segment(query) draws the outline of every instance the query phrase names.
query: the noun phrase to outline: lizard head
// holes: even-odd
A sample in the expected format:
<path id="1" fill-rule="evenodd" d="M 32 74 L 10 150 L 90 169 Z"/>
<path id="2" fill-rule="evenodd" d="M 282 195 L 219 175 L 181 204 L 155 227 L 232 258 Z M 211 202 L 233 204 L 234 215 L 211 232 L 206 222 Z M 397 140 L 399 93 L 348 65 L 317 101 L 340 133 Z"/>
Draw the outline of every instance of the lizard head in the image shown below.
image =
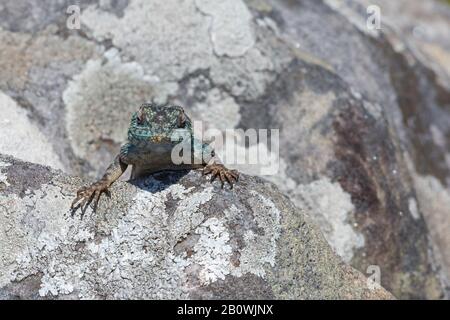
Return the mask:
<path id="1" fill-rule="evenodd" d="M 128 139 L 131 143 L 135 142 L 140 143 L 145 142 L 159 144 L 166 144 L 179 141 L 174 133 L 181 132 L 192 134 L 192 126 L 191 121 L 184 111 L 182 107 L 178 106 L 165 106 L 149 103 L 142 104 L 138 111 L 133 114 L 128 132 Z"/>

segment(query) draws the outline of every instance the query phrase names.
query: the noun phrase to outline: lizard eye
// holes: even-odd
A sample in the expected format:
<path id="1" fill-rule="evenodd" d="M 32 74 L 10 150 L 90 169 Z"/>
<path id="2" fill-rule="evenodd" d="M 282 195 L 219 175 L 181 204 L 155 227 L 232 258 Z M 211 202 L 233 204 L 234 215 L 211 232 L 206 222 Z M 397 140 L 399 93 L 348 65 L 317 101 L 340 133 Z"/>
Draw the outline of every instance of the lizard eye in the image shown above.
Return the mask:
<path id="1" fill-rule="evenodd" d="M 145 117 L 144 108 L 143 110 L 142 106 L 138 112 L 137 118 L 137 122 L 140 126 L 141 125 L 145 122 Z"/>
<path id="2" fill-rule="evenodd" d="M 179 128 L 183 128 L 185 125 L 186 121 L 186 117 L 184 113 L 185 112 L 180 112 L 180 113 L 177 120 L 177 124 Z"/>

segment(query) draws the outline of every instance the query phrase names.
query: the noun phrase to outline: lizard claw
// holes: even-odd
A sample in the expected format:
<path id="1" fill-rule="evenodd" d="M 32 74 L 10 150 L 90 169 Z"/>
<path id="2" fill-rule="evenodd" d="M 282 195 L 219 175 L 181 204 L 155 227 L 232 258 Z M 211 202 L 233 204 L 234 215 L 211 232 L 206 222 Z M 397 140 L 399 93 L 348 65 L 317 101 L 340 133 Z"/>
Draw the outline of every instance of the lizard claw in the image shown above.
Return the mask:
<path id="1" fill-rule="evenodd" d="M 239 177 L 239 173 L 235 170 L 230 170 L 223 165 L 221 164 L 209 164 L 211 165 L 206 165 L 204 169 L 203 170 L 203 175 L 211 174 L 211 177 L 210 182 L 213 182 L 218 176 L 220 180 L 223 188 L 226 181 L 229 184 L 231 189 L 233 188 L 233 183 L 238 181 Z"/>
<path id="2" fill-rule="evenodd" d="M 82 187 L 77 191 L 77 195 L 71 205 L 71 209 L 73 213 L 80 208 L 83 215 L 88 207 L 94 200 L 94 205 L 93 210 L 96 211 L 100 197 L 103 192 L 108 193 L 108 187 L 109 187 L 107 183 L 102 181 L 98 181 L 90 186 L 86 186 Z"/>

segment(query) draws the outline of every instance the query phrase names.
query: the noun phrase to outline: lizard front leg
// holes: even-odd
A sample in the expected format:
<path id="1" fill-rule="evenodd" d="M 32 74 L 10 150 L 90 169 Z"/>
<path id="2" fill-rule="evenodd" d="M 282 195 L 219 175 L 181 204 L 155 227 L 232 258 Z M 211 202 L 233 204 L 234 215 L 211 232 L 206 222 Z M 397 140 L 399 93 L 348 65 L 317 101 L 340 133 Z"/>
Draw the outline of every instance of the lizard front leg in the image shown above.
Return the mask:
<path id="1" fill-rule="evenodd" d="M 223 188 L 225 181 L 230 185 L 230 188 L 233 188 L 233 184 L 238 181 L 239 177 L 239 172 L 236 170 L 231 170 L 225 167 L 220 160 L 215 154 L 215 151 L 207 144 L 201 144 L 196 140 L 194 140 L 194 149 L 200 149 L 204 166 L 203 171 L 203 175 L 211 174 L 211 182 L 213 182 L 218 176 L 220 180 Z M 197 152 L 195 155 L 199 157 Z"/>
<path id="2" fill-rule="evenodd" d="M 102 178 L 98 181 L 94 183 L 89 186 L 82 187 L 77 191 L 77 195 L 71 205 L 71 209 L 74 213 L 78 208 L 81 208 L 83 214 L 91 202 L 94 200 L 94 211 L 96 210 L 100 197 L 103 192 L 107 192 L 108 188 L 124 173 L 128 165 L 121 160 L 121 155 L 119 154 L 114 160 L 114 161 L 107 169 L 105 173 Z"/>
<path id="3" fill-rule="evenodd" d="M 237 170 L 231 170 L 227 168 L 222 164 L 218 162 L 213 161 L 212 163 L 206 165 L 203 170 L 203 175 L 211 174 L 211 180 L 209 181 L 213 182 L 218 176 L 220 180 L 223 188 L 225 181 L 229 183 L 231 190 L 233 187 L 233 183 L 238 181 L 239 177 L 239 174 Z"/>

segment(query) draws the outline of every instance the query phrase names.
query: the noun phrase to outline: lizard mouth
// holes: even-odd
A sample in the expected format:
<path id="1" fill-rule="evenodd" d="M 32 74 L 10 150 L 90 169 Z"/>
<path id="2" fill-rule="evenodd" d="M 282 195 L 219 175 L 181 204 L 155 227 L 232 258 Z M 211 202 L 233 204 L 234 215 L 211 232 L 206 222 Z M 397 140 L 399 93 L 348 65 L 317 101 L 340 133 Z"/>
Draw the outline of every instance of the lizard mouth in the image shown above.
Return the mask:
<path id="1" fill-rule="evenodd" d="M 188 136 L 190 136 L 190 132 L 185 129 L 177 129 L 173 130 L 171 135 L 167 135 L 163 130 L 151 130 L 147 128 L 137 127 L 137 126 L 129 129 L 128 134 L 128 140 L 131 142 L 140 143 L 163 144 L 172 144 L 180 142 L 184 140 Z"/>
<path id="2" fill-rule="evenodd" d="M 150 141 L 154 142 L 155 143 L 159 143 L 163 141 L 164 139 L 165 141 L 164 137 L 157 135 L 156 136 L 152 136 L 150 139 Z"/>
<path id="3" fill-rule="evenodd" d="M 139 141 L 143 142 L 146 141 L 154 143 L 160 143 L 171 142 L 170 137 L 166 137 L 165 135 L 157 134 L 142 130 L 135 130 L 133 133 L 129 134 L 129 140 L 135 141 Z"/>

